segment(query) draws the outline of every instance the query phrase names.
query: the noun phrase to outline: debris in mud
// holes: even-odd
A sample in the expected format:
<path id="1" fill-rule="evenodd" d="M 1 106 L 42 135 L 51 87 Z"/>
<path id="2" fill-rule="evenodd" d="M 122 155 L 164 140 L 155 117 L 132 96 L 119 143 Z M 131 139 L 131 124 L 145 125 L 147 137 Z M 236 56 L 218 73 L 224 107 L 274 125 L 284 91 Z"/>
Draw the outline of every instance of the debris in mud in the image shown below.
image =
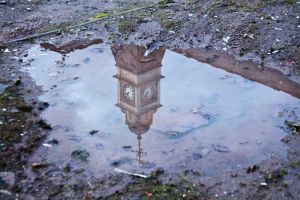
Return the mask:
<path id="1" fill-rule="evenodd" d="M 121 148 L 126 149 L 131 149 L 133 147 L 129 145 L 128 146 L 124 146 Z"/>
<path id="2" fill-rule="evenodd" d="M 121 173 L 123 173 L 129 175 L 143 178 L 147 178 L 148 176 L 141 174 L 135 173 L 131 173 L 127 171 L 117 168 L 115 168 L 115 171 Z"/>
<path id="3" fill-rule="evenodd" d="M 31 165 L 31 166 L 33 169 L 37 169 L 45 167 L 48 165 L 45 161 L 39 161 L 37 162 L 33 162 Z"/>
<path id="4" fill-rule="evenodd" d="M 21 105 L 16 107 L 19 111 L 24 112 L 30 112 L 34 109 L 33 108 L 32 106 L 25 105 Z"/>
<path id="5" fill-rule="evenodd" d="M 44 143 L 43 146 L 46 147 L 52 147 L 52 145 L 50 144 Z"/>
<path id="6" fill-rule="evenodd" d="M 287 175 L 288 172 L 284 169 L 276 169 L 278 170 L 267 171 L 265 175 L 265 178 L 267 182 L 276 182 L 281 179 L 286 175 Z"/>
<path id="7" fill-rule="evenodd" d="M 15 82 L 16 87 L 17 86 L 21 85 L 22 82 L 21 79 L 17 79 Z"/>
<path id="8" fill-rule="evenodd" d="M 230 148 L 224 145 L 217 144 L 213 144 L 213 147 L 215 151 L 220 152 L 230 152 L 231 151 Z"/>
<path id="9" fill-rule="evenodd" d="M 116 160 L 111 163 L 112 166 L 117 167 L 124 164 L 131 163 L 132 161 L 132 159 L 128 158 L 121 158 L 117 160 Z"/>
<path id="10" fill-rule="evenodd" d="M 300 131 L 300 124 L 296 122 L 293 122 L 290 121 L 286 122 L 286 123 L 290 129 L 293 133 L 298 133 L 299 135 Z"/>
<path id="11" fill-rule="evenodd" d="M 192 110 L 192 113 L 195 114 L 199 114 L 200 112 L 200 108 L 196 107 L 195 106 Z"/>
<path id="12" fill-rule="evenodd" d="M 42 102 L 38 104 L 38 110 L 41 111 L 42 111 L 49 107 L 49 103 L 47 102 Z"/>
<path id="13" fill-rule="evenodd" d="M 260 183 L 261 186 L 267 186 L 267 183 L 265 182 Z"/>
<path id="14" fill-rule="evenodd" d="M 83 149 L 79 149 L 81 150 L 75 150 L 71 153 L 71 157 L 74 159 L 83 161 L 87 161 L 87 160 L 90 155 L 90 154 L 87 150 Z"/>
<path id="15" fill-rule="evenodd" d="M 88 133 L 91 135 L 94 135 L 98 133 L 100 131 L 98 130 L 92 130 Z"/>
<path id="16" fill-rule="evenodd" d="M 59 144 L 59 142 L 56 138 L 52 138 L 52 139 L 46 142 L 46 143 L 51 145 L 55 145 Z"/>
<path id="17" fill-rule="evenodd" d="M 199 153 L 194 153 L 193 152 L 192 157 L 194 160 L 198 160 L 202 158 L 202 155 Z"/>
<path id="18" fill-rule="evenodd" d="M 46 121 L 42 119 L 38 121 L 37 124 L 42 128 L 46 130 L 52 130 L 52 129 L 51 125 L 46 122 Z"/>
<path id="19" fill-rule="evenodd" d="M 248 167 L 246 171 L 248 173 L 252 173 L 258 170 L 259 168 L 259 166 L 258 165 L 254 165 L 249 167 Z"/>
<path id="20" fill-rule="evenodd" d="M 7 48 L 6 45 L 0 42 L 0 52 L 2 52 Z"/>

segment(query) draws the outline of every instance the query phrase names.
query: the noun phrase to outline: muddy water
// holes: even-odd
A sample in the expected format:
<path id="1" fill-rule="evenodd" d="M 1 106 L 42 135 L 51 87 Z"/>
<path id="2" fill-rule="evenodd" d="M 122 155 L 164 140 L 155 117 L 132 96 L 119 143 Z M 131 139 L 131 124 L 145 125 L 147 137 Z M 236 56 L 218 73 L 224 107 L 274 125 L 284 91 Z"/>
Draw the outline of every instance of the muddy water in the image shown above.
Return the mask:
<path id="1" fill-rule="evenodd" d="M 104 44 L 99 44 L 69 53 L 65 56 L 55 52 L 36 46 L 29 50 L 28 60 L 34 59 L 29 66 L 24 68 L 36 82 L 45 92 L 39 99 L 50 103 L 49 108 L 43 112 L 43 118 L 54 128 L 46 141 L 51 141 L 54 137 L 60 143 L 41 146 L 32 157 L 31 161 L 43 160 L 63 166 L 69 163 L 76 168 L 82 168 L 95 176 L 101 176 L 108 172 L 114 173 L 114 167 L 141 173 L 148 173 L 156 167 L 162 167 L 167 170 L 176 171 L 191 169 L 198 171 L 205 175 L 213 175 L 225 171 L 239 169 L 269 158 L 274 155 L 286 158 L 286 149 L 280 140 L 285 134 L 281 127 L 285 120 L 280 113 L 285 109 L 297 109 L 300 105 L 300 101 L 289 94 L 275 90 L 269 87 L 213 67 L 169 50 L 161 49 L 155 51 L 148 55 L 143 49 L 136 46 L 130 45 L 119 47 L 110 47 Z M 89 154 L 87 161 L 81 160 L 74 156 L 76 150 L 86 150 Z"/>

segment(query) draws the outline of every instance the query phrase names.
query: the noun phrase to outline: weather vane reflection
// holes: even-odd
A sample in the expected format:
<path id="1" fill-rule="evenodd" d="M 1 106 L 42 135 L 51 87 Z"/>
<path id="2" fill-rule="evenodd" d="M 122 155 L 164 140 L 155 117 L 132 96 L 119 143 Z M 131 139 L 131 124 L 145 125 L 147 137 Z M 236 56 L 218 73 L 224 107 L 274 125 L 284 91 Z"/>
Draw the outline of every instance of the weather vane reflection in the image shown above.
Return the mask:
<path id="1" fill-rule="evenodd" d="M 141 144 L 142 134 L 146 133 L 150 128 L 150 127 L 153 122 L 153 114 L 162 106 L 160 103 L 160 81 L 163 77 L 161 74 L 162 60 L 165 52 L 165 48 L 160 48 L 145 56 L 146 49 L 142 47 L 134 45 L 122 45 L 120 46 L 112 46 L 112 51 L 116 61 L 117 73 L 114 77 L 118 79 L 118 101 L 116 106 L 120 107 L 122 112 L 125 113 L 126 124 L 128 125 L 130 131 L 137 135 L 138 142 L 137 157 L 139 164 L 143 164 L 141 157 L 144 153 Z"/>

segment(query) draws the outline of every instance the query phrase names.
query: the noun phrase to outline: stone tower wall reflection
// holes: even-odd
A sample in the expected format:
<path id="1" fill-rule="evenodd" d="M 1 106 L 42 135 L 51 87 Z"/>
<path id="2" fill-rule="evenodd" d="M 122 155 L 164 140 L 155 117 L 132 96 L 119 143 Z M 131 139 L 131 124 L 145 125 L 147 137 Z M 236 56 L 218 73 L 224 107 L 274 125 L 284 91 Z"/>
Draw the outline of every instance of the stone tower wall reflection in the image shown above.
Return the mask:
<path id="1" fill-rule="evenodd" d="M 116 61 L 117 73 L 114 77 L 118 79 L 118 101 L 117 105 L 125 115 L 126 123 L 128 126 L 130 131 L 137 135 L 138 142 L 137 157 L 139 164 L 143 163 L 141 159 L 142 154 L 144 153 L 141 147 L 142 134 L 146 133 L 150 128 L 150 127 L 153 122 L 153 116 L 157 109 L 162 106 L 160 103 L 160 79 L 164 77 L 161 74 L 162 60 L 165 53 L 165 48 L 160 48 L 152 52 L 148 55 L 145 55 L 146 49 L 142 47 L 134 45 L 122 45 L 120 46 L 112 46 L 112 51 Z"/>

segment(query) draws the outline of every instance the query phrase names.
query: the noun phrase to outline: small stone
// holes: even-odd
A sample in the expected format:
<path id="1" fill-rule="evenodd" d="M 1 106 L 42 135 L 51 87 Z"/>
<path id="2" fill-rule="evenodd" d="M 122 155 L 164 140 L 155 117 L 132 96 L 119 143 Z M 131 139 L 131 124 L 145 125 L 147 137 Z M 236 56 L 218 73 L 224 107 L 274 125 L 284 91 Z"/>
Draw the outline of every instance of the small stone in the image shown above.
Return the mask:
<path id="1" fill-rule="evenodd" d="M 86 64 L 90 62 L 90 58 L 86 58 L 83 60 L 83 64 L 84 63 Z"/>
<path id="2" fill-rule="evenodd" d="M 194 107 L 192 110 L 193 115 L 194 114 L 198 114 L 200 111 L 201 110 L 197 107 Z"/>
<path id="3" fill-rule="evenodd" d="M 4 44 L 0 42 L 0 51 L 5 51 L 3 50 L 7 49 L 5 44 Z"/>
<path id="4" fill-rule="evenodd" d="M 265 182 L 260 183 L 261 186 L 267 186 L 267 183 Z"/>
<path id="5" fill-rule="evenodd" d="M 213 145 L 213 146 L 215 150 L 215 151 L 222 152 L 230 152 L 231 151 L 230 148 L 224 145 L 216 144 Z"/>
<path id="6" fill-rule="evenodd" d="M 205 157 L 209 154 L 210 150 L 211 149 L 205 148 L 201 150 L 201 156 L 204 157 Z"/>
<path id="7" fill-rule="evenodd" d="M 102 151 L 100 150 L 104 150 L 104 145 L 100 143 L 96 143 L 95 146 L 96 149 Z"/>

